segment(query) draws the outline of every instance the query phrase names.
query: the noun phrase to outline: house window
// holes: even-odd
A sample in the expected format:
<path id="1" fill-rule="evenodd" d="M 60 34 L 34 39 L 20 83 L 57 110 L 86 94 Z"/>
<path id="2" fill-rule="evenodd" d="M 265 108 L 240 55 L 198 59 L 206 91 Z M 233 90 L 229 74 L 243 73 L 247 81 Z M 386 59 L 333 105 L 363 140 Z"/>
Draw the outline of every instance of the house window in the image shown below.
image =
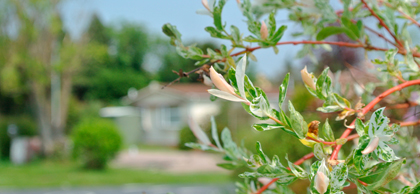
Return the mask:
<path id="1" fill-rule="evenodd" d="M 181 114 L 180 107 L 175 106 L 173 107 L 161 107 L 161 123 L 163 128 L 170 130 L 175 130 L 179 129 L 179 126 L 181 122 Z"/>

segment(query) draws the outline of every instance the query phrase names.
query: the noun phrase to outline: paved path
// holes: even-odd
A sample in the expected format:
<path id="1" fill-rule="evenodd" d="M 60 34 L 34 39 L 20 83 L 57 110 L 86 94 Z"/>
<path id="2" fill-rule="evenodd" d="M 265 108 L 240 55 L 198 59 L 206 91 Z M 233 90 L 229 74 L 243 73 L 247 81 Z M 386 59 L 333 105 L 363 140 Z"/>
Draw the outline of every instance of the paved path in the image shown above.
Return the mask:
<path id="1" fill-rule="evenodd" d="M 99 187 L 77 188 L 61 188 L 36 189 L 14 190 L 0 190 L 0 194 L 166 194 L 170 193 L 177 194 L 222 194 L 235 193 L 233 184 L 229 185 L 186 185 L 182 186 L 178 185 L 143 185 L 132 184 L 116 187 Z"/>
<path id="2" fill-rule="evenodd" d="M 133 150 L 121 152 L 117 157 L 111 164 L 112 167 L 137 168 L 142 169 L 154 169 L 162 171 L 173 172 L 228 172 L 228 171 L 215 165 L 222 162 L 223 163 L 221 154 L 215 154 L 198 151 L 179 151 L 175 150 L 165 151 L 153 151 Z"/>

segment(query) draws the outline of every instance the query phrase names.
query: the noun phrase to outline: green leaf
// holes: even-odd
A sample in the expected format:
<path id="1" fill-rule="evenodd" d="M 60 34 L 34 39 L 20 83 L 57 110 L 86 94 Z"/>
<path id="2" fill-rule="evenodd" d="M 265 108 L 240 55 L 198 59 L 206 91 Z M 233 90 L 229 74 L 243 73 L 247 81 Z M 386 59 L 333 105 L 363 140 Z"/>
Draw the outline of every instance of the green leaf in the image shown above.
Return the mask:
<path id="1" fill-rule="evenodd" d="M 217 30 L 222 31 L 224 30 L 224 28 L 222 24 L 221 14 L 222 10 L 222 9 L 218 7 L 214 7 L 213 13 L 214 23 L 215 26 Z"/>
<path id="2" fill-rule="evenodd" d="M 237 90 L 238 88 L 241 97 L 246 98 L 245 91 L 245 74 L 247 62 L 247 57 L 245 54 L 240 61 L 238 63 L 236 69 L 235 75 L 237 86 Z"/>
<path id="3" fill-rule="evenodd" d="M 403 160 L 399 160 L 392 162 L 385 163 L 381 163 L 372 167 L 372 171 L 369 172 L 367 176 L 361 177 L 360 180 L 368 184 L 367 188 L 370 190 L 375 190 L 383 186 L 395 178 L 398 174 L 402 166 L 406 161 L 404 158 Z"/>
<path id="4" fill-rule="evenodd" d="M 277 47 L 278 46 L 272 46 L 273 50 L 275 54 L 278 54 L 279 50 Z"/>
<path id="5" fill-rule="evenodd" d="M 279 88 L 279 106 L 280 110 L 282 108 L 282 104 L 284 101 L 285 100 L 288 86 L 290 73 L 287 73 L 284 79 L 283 80 L 283 81 Z"/>
<path id="6" fill-rule="evenodd" d="M 281 184 L 288 185 L 298 179 L 294 176 L 289 174 L 264 174 L 257 172 L 245 172 L 239 175 L 240 178 L 256 178 L 263 177 L 274 178 L 278 178 L 278 181 L 277 179 L 276 183 Z"/>
<path id="7" fill-rule="evenodd" d="M 348 107 L 346 108 L 351 108 L 351 104 L 347 99 L 342 97 L 338 94 L 337 93 L 333 93 L 334 97 L 335 100 L 338 105 L 343 108 Z"/>
<path id="8" fill-rule="evenodd" d="M 222 32 L 213 27 L 209 27 L 211 26 L 207 27 L 206 26 L 205 31 L 206 31 L 210 33 L 211 37 L 225 39 L 229 39 L 231 38 L 223 34 L 222 33 Z"/>
<path id="9" fill-rule="evenodd" d="M 255 37 L 250 35 L 250 36 L 245 37 L 244 40 L 244 41 L 249 42 L 260 42 L 261 40 Z"/>
<path id="10" fill-rule="evenodd" d="M 216 165 L 218 166 L 225 169 L 230 170 L 232 170 L 238 168 L 238 166 L 232 163 L 220 163 Z"/>
<path id="11" fill-rule="evenodd" d="M 242 45 L 241 35 L 239 30 L 236 26 L 232 25 L 231 26 L 230 31 L 231 29 L 231 35 L 236 45 Z"/>
<path id="12" fill-rule="evenodd" d="M 249 105 L 249 109 L 251 113 L 259 119 L 261 120 L 265 120 L 268 119 L 271 114 L 271 111 L 269 103 L 263 95 L 259 95 L 261 96 L 255 98 L 251 101 L 251 105 Z"/>
<path id="13" fill-rule="evenodd" d="M 256 143 L 256 149 L 257 153 L 261 158 L 264 164 L 266 164 L 270 161 L 269 160 L 266 154 L 265 155 L 262 149 L 261 143 L 258 140 Z"/>
<path id="14" fill-rule="evenodd" d="M 345 32 L 348 36 L 350 38 L 354 40 L 356 40 L 360 38 L 360 31 L 358 26 L 352 22 L 349 18 L 345 17 L 341 17 L 341 21 L 343 26 L 344 26 L 349 30 Z"/>
<path id="15" fill-rule="evenodd" d="M 316 82 L 316 93 L 319 99 L 320 98 L 322 100 L 326 100 L 327 98 L 331 93 L 331 78 L 329 78 L 328 74 L 329 68 L 325 68 L 324 70 L 318 78 Z"/>
<path id="16" fill-rule="evenodd" d="M 317 110 L 318 111 L 325 113 L 337 112 L 338 111 L 343 110 L 343 108 L 340 108 L 342 107 L 335 105 L 331 105 L 333 106 L 318 107 Z"/>
<path id="17" fill-rule="evenodd" d="M 328 122 L 328 118 L 327 118 L 322 128 L 321 134 L 322 132 L 323 137 L 326 141 L 333 142 L 335 141 L 334 135 L 332 130 Z"/>
<path id="18" fill-rule="evenodd" d="M 254 124 L 253 127 L 255 130 L 260 131 L 265 131 L 267 130 L 280 129 L 285 127 L 277 124 Z"/>
<path id="19" fill-rule="evenodd" d="M 347 165 L 346 165 L 343 163 L 339 163 L 339 164 L 335 166 L 333 170 L 331 171 L 330 176 L 331 177 L 330 184 L 333 188 L 337 188 L 340 190 L 345 183 L 347 179 L 348 175 L 348 170 Z"/>
<path id="20" fill-rule="evenodd" d="M 329 26 L 320 30 L 316 37 L 316 40 L 321 41 L 319 40 L 323 40 L 330 36 L 338 34 L 345 33 L 346 30 L 342 27 L 333 26 Z"/>
<path id="21" fill-rule="evenodd" d="M 230 131 L 228 128 L 224 128 L 221 134 L 221 138 L 223 145 L 223 147 L 228 158 L 232 160 L 237 160 L 237 159 L 242 157 L 235 142 L 232 140 Z"/>
<path id="22" fill-rule="evenodd" d="M 199 48 L 195 46 L 189 46 L 187 54 L 188 58 L 195 60 L 201 60 L 203 58 L 203 54 L 204 54 L 202 50 Z"/>
<path id="23" fill-rule="evenodd" d="M 292 128 L 295 132 L 297 136 L 301 139 L 305 138 L 308 131 L 308 127 L 307 124 L 300 113 L 296 111 L 290 100 L 289 102 L 289 107 L 291 126 Z"/>
<path id="24" fill-rule="evenodd" d="M 268 21 L 268 26 L 267 26 L 268 28 L 269 36 L 271 36 L 275 33 L 276 27 L 276 23 L 275 16 L 276 12 L 274 11 L 272 11 L 269 16 Z"/>
<path id="25" fill-rule="evenodd" d="M 220 150 L 224 150 L 223 149 L 221 145 L 219 140 L 217 126 L 214 118 L 212 115 L 211 120 L 211 127 L 212 137 L 214 140 L 217 146 Z"/>
<path id="26" fill-rule="evenodd" d="M 270 39 L 270 40 L 272 43 L 272 45 L 274 45 L 278 42 L 279 42 L 282 37 L 284 33 L 287 28 L 287 26 L 283 25 L 273 34 L 273 35 Z"/>
<path id="27" fill-rule="evenodd" d="M 364 121 L 362 121 L 358 118 L 356 118 L 355 127 L 355 128 L 357 132 L 357 133 L 360 137 L 366 134 L 367 133 L 366 128 L 366 127 L 363 122 Z"/>
<path id="28" fill-rule="evenodd" d="M 205 151 L 209 150 L 216 151 L 221 151 L 219 150 L 218 150 L 213 147 L 207 145 L 195 143 L 189 142 L 190 143 L 185 143 L 185 146 L 195 149 L 199 149 Z"/>
<path id="29" fill-rule="evenodd" d="M 331 22 L 331 23 L 336 21 L 337 20 L 337 16 L 334 11 L 334 10 L 330 4 L 329 0 L 314 0 L 315 4 L 316 7 L 318 8 L 322 15 L 323 20 L 324 20 L 327 22 Z"/>
<path id="30" fill-rule="evenodd" d="M 181 37 L 181 35 L 177 29 L 176 26 L 171 25 L 170 23 L 167 23 L 163 25 L 162 28 L 163 33 L 170 37 L 177 38 L 175 39 L 180 39 Z"/>
<path id="31" fill-rule="evenodd" d="M 288 160 L 288 158 L 286 154 L 286 159 L 288 163 L 290 169 L 295 176 L 301 179 L 304 179 L 308 178 L 308 173 L 302 168 L 300 166 L 296 165 Z"/>
<path id="32" fill-rule="evenodd" d="M 319 160 L 321 160 L 327 157 L 328 156 L 324 153 L 323 144 L 324 143 L 316 143 L 314 146 L 314 156 Z"/>

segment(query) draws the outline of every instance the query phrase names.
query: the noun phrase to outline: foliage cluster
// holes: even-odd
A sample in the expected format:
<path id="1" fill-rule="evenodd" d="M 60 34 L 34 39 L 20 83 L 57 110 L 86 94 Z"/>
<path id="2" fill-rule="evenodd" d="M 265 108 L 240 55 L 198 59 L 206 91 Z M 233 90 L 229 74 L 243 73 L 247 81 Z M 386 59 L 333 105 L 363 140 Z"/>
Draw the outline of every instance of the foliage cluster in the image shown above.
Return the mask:
<path id="1" fill-rule="evenodd" d="M 207 91 L 214 96 L 227 100 L 241 103 L 245 111 L 254 117 L 265 122 L 252 125 L 256 131 L 280 130 L 314 151 L 292 163 L 286 155 L 286 165 L 282 165 L 278 156 L 268 157 L 264 152 L 260 142 L 256 142 L 256 153 L 252 153 L 243 146 L 234 142 L 229 129 L 224 128 L 219 138 L 215 121 L 212 119 L 211 141 L 201 128 L 192 122 L 190 127 L 201 143 L 188 143 L 189 147 L 224 153 L 225 162 L 217 165 L 227 169 L 246 167 L 247 171 L 239 175 L 245 181 L 237 184 L 237 193 L 293 193 L 287 186 L 298 179 L 306 179 L 310 181 L 307 193 L 322 194 L 341 194 L 351 185 L 357 187 L 358 193 L 395 193 L 404 194 L 420 192 L 419 165 L 409 165 L 417 162 L 418 142 L 416 137 L 409 136 L 407 131 L 420 124 L 420 120 L 414 121 L 391 122 L 396 116 L 386 114 L 389 108 L 409 108 L 418 104 L 419 98 L 417 91 L 420 84 L 420 59 L 419 47 L 411 38 L 408 27 L 420 28 L 417 18 L 420 11 L 420 1 L 357 1 L 343 0 L 335 10 L 329 0 L 299 1 L 292 0 L 280 1 L 260 1 L 240 0 L 236 1 L 246 21 L 250 33 L 246 34 L 234 25 L 228 26 L 222 19 L 222 11 L 226 3 L 226 0 L 201 1 L 206 9 L 197 12 L 213 17 L 213 25 L 205 29 L 212 37 L 231 41 L 230 48 L 224 44 L 216 51 L 208 48 L 206 52 L 193 45 L 186 46 L 181 39 L 181 34 L 173 25 L 165 24 L 162 31 L 171 38 L 171 44 L 176 47 L 178 54 L 186 58 L 196 60 L 196 64 L 207 68 L 206 74 L 216 87 Z M 279 88 L 278 106 L 273 106 L 262 89 L 255 86 L 245 73 L 248 59 L 256 61 L 253 51 L 269 47 L 276 53 L 281 52 L 277 46 L 303 44 L 303 49 L 297 56 L 313 56 L 312 49 L 321 47 L 329 50 L 331 45 L 354 48 L 362 48 L 367 52 L 383 52 L 383 59 L 374 59 L 370 61 L 377 67 L 375 74 L 380 82 L 362 85 L 354 84 L 354 91 L 361 99 L 353 100 L 344 95 L 339 84 L 334 83 L 326 67 L 318 77 L 308 72 L 306 67 L 300 72 L 308 93 L 323 102 L 316 108 L 319 112 L 335 114 L 337 121 L 344 121 L 342 127 L 347 127 L 340 137 L 335 136 L 339 129 L 332 128 L 327 119 L 322 122 L 305 118 L 290 99 L 284 107 L 291 74 L 286 74 Z M 288 9 L 289 19 L 299 24 L 303 30 L 295 36 L 306 37 L 301 41 L 281 41 L 287 25 L 277 26 L 276 14 L 282 9 Z M 358 143 L 348 152 L 340 152 L 342 146 L 352 139 L 358 139 Z M 370 39 L 375 35 L 393 48 L 382 48 Z M 329 41 L 328 38 L 338 34 L 345 35 L 351 41 Z M 349 125 L 345 124 L 348 118 L 355 120 Z M 376 23 L 378 27 L 372 27 L 371 23 Z M 249 44 L 259 44 L 253 48 Z M 267 15 L 265 21 L 260 18 Z M 381 28 L 385 33 L 378 33 Z M 282 147 L 281 142 L 277 146 Z"/>

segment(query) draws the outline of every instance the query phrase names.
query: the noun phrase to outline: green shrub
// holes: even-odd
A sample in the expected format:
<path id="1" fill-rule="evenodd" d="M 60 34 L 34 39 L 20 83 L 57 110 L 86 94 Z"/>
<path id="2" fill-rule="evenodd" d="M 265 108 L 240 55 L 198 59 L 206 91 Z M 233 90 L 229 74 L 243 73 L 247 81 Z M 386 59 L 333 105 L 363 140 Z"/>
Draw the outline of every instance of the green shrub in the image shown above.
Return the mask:
<path id="1" fill-rule="evenodd" d="M 98 119 L 94 119 L 84 120 L 80 123 L 76 125 L 72 131 L 72 139 L 74 143 L 73 152 L 73 157 L 80 159 L 83 164 L 85 168 L 94 169 L 104 169 L 108 161 L 116 155 L 122 144 L 122 138 L 113 122 L 103 119 Z"/>
<path id="2" fill-rule="evenodd" d="M 192 132 L 188 126 L 184 127 L 179 131 L 179 143 L 178 145 L 179 149 L 184 150 L 189 150 L 192 148 L 185 146 L 185 143 L 194 142 L 198 141 L 197 140 L 197 139 Z"/>

